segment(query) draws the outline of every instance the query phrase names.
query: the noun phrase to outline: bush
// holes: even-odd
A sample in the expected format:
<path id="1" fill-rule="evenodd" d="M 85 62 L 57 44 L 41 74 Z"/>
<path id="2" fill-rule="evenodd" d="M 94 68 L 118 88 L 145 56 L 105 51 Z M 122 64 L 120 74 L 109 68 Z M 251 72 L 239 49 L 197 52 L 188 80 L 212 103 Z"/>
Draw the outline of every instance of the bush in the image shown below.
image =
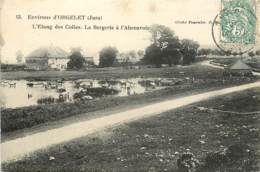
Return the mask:
<path id="1" fill-rule="evenodd" d="M 74 94 L 73 97 L 75 99 L 82 98 L 82 97 L 87 95 L 95 98 L 100 97 L 102 97 L 108 95 L 114 95 L 118 93 L 118 91 L 117 90 L 108 88 L 97 87 L 95 88 L 87 88 L 86 90 L 82 91 L 79 92 Z"/>
<path id="2" fill-rule="evenodd" d="M 51 104 L 55 103 L 55 99 L 52 97 L 43 97 L 45 98 L 41 98 L 37 100 L 37 103 L 40 104 Z"/>

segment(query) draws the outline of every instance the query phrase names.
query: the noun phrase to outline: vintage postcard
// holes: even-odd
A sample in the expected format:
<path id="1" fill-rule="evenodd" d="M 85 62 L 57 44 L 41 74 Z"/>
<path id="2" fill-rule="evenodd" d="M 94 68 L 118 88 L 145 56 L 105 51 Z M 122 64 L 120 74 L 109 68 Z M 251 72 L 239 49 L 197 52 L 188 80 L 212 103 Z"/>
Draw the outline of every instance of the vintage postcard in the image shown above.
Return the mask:
<path id="1" fill-rule="evenodd" d="M 1 129 L 1 172 L 80 172 L 138 172 L 142 171 L 157 172 L 260 172 L 260 22 L 260 0 L 89 0 L 0 0 L 0 63 L 1 67 L 0 94 Z"/>

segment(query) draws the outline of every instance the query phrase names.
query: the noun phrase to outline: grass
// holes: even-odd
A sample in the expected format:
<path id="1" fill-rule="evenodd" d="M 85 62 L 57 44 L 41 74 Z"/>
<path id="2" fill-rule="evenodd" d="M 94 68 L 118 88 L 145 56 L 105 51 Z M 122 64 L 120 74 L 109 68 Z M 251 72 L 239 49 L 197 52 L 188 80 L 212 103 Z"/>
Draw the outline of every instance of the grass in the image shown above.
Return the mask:
<path id="1" fill-rule="evenodd" d="M 239 79 L 241 78 L 226 79 L 228 78 L 223 79 L 222 70 L 203 66 L 197 64 L 189 66 L 181 67 L 148 69 L 134 70 L 121 70 L 120 68 L 110 69 L 94 69 L 88 72 L 78 72 L 68 71 L 63 74 L 55 71 L 28 73 L 19 72 L 19 73 L 14 72 L 14 73 L 8 75 L 4 75 L 3 78 L 7 77 L 14 77 L 36 79 L 35 77 L 42 79 L 46 77 L 50 79 L 63 76 L 69 78 L 87 77 L 94 78 L 113 78 L 120 77 L 124 78 L 137 77 L 156 77 L 187 78 L 186 82 L 180 85 L 174 86 L 161 90 L 144 94 L 130 96 L 128 97 L 107 97 L 89 101 L 83 101 L 72 103 L 68 103 L 50 104 L 33 106 L 10 109 L 5 109 L 1 110 L 1 135 L 22 129 L 29 128 L 52 121 L 56 121 L 70 117 L 82 115 L 82 114 L 99 110 L 111 108 L 119 106 L 126 106 L 135 105 L 158 101 L 163 100 L 168 97 L 182 93 L 189 92 L 191 93 L 197 90 L 200 90 L 214 88 L 218 88 L 250 82 L 247 78 Z M 191 80 L 195 77 L 194 81 Z"/>
<path id="2" fill-rule="evenodd" d="M 200 161 L 200 168 L 196 172 L 215 172 L 219 171 L 234 172 L 249 172 L 260 171 L 257 166 L 260 159 L 259 154 L 259 134 L 260 118 L 259 114 L 242 115 L 225 113 L 216 110 L 226 110 L 239 112 L 260 111 L 260 88 L 224 96 L 219 98 L 210 100 L 185 107 L 174 111 L 170 111 L 151 118 L 141 120 L 122 125 L 113 129 L 108 129 L 102 133 L 82 138 L 66 143 L 54 146 L 47 150 L 40 151 L 20 161 L 2 165 L 5 171 L 109 171 L 178 171 L 177 165 L 177 161 L 182 154 L 188 151 L 193 153 L 196 159 Z M 233 154 L 229 154 L 229 158 L 225 162 L 215 161 L 211 166 L 207 166 L 210 153 L 226 149 L 233 150 Z M 207 110 L 209 108 L 214 110 Z"/>
<path id="3" fill-rule="evenodd" d="M 82 79 L 84 78 L 89 79 L 99 79 L 124 78 L 145 77 L 143 78 L 152 77 L 175 77 L 179 78 L 188 77 L 194 77 L 203 79 L 204 78 L 217 78 L 223 75 L 221 69 L 213 69 L 209 67 L 196 64 L 189 66 L 184 66 L 164 68 L 147 68 L 135 69 L 113 68 L 96 68 L 90 69 L 86 71 L 38 71 L 28 72 L 24 71 L 14 72 L 1 72 L 2 79 L 13 80 L 25 79 L 30 80 L 45 80 L 58 79 L 63 78 L 67 80 Z"/>

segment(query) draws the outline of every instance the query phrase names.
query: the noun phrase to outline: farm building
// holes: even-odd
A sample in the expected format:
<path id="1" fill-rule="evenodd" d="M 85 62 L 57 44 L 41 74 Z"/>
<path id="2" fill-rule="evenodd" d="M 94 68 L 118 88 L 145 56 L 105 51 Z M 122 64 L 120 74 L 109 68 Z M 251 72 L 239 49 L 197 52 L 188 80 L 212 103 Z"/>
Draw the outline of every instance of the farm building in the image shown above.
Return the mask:
<path id="1" fill-rule="evenodd" d="M 37 70 L 55 69 L 58 70 L 64 70 L 67 68 L 67 64 L 69 60 L 67 52 L 60 48 L 58 47 L 50 46 L 48 47 L 42 47 L 35 50 L 28 55 L 25 59 L 26 64 L 27 68 Z"/>
<path id="2" fill-rule="evenodd" d="M 252 75 L 252 71 L 251 67 L 246 64 L 241 60 L 236 61 L 234 64 L 233 64 L 228 67 L 227 67 L 226 71 L 228 75 L 229 74 L 235 76 L 247 76 Z"/>

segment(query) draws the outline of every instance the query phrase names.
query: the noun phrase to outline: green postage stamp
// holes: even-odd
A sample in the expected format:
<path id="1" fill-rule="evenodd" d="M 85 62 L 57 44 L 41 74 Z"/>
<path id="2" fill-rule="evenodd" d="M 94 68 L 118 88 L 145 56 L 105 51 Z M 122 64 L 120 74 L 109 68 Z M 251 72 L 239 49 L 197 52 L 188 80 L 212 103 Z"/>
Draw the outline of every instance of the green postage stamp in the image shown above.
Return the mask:
<path id="1" fill-rule="evenodd" d="M 246 45 L 255 44 L 256 40 L 257 19 L 256 16 L 256 4 L 255 0 L 221 0 L 221 5 L 220 26 L 220 41 L 223 43 L 233 43 L 242 45 Z"/>

